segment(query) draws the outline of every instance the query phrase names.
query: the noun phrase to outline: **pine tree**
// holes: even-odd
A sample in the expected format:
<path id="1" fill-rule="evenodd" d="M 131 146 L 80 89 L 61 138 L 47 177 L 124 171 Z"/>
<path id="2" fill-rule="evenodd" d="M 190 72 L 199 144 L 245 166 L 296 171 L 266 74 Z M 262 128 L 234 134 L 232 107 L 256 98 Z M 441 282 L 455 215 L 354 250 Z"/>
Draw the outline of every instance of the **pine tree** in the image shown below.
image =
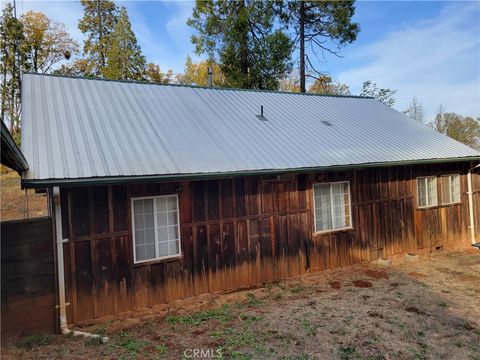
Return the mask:
<path id="1" fill-rule="evenodd" d="M 191 17 L 187 23 L 198 31 L 198 35 L 192 36 L 192 42 L 196 47 L 196 54 L 206 54 L 215 62 L 220 64 L 222 72 L 226 79 L 228 86 L 244 88 L 277 89 L 279 80 L 285 77 L 291 70 L 291 55 L 293 47 L 293 43 L 277 24 L 278 14 L 277 2 L 252 0 L 229 1 L 215 0 L 197 0 Z"/>
<path id="2" fill-rule="evenodd" d="M 103 76 L 103 70 L 107 64 L 107 52 L 110 47 L 110 35 L 114 30 L 117 19 L 118 9 L 114 2 L 109 0 L 81 0 L 84 10 L 84 16 L 80 21 L 78 27 L 87 38 L 84 42 L 83 52 L 89 63 L 87 67 L 92 73 L 84 75 Z"/>
<path id="3" fill-rule="evenodd" d="M 388 106 L 393 107 L 395 103 L 395 99 L 394 96 L 397 90 L 393 90 L 388 88 L 379 88 L 376 83 L 372 83 L 372 81 L 368 80 L 363 82 L 362 88 L 360 96 L 371 97 L 376 99 L 384 104 Z"/>
<path id="4" fill-rule="evenodd" d="M 144 79 L 146 61 L 137 42 L 135 34 L 133 33 L 126 8 L 122 7 L 114 30 L 110 37 L 110 45 L 106 53 L 107 57 L 107 65 L 103 71 L 104 76 L 109 79 L 140 80 Z"/>
<path id="5" fill-rule="evenodd" d="M 172 82 L 174 75 L 173 71 L 174 70 L 170 69 L 165 73 L 162 72 L 159 65 L 153 63 L 149 63 L 146 65 L 145 72 L 145 80 L 153 83 L 168 84 Z"/>
<path id="6" fill-rule="evenodd" d="M 357 35 L 359 31 L 359 25 L 351 20 L 355 11 L 354 0 L 330 1 L 289 1 L 282 14 L 283 21 L 292 29 L 293 36 L 298 39 L 299 53 L 300 89 L 301 92 L 306 92 L 306 77 L 319 78 L 313 74 L 321 74 L 321 71 L 314 66 L 312 61 L 305 50 L 308 44 L 312 52 L 315 57 L 319 51 L 322 55 L 326 52 L 331 54 L 338 55 L 341 47 L 356 40 Z"/>
<path id="7" fill-rule="evenodd" d="M 19 139 L 20 124 L 21 72 L 29 70 L 26 53 L 22 24 L 14 15 L 14 10 L 11 4 L 7 3 L 3 9 L 0 21 L 0 57 L 1 61 L 0 65 L 1 77 L 1 103 L 0 116 L 2 121 L 9 125 L 9 129 L 13 136 Z"/>

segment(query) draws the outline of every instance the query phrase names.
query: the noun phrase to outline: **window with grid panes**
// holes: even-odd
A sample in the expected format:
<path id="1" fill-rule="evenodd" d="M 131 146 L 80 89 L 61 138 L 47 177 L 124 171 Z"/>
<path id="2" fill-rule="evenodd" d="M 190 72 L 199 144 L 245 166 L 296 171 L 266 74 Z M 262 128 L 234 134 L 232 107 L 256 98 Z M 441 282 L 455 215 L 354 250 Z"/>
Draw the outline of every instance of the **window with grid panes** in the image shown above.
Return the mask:
<path id="1" fill-rule="evenodd" d="M 178 200 L 178 195 L 167 195 L 163 196 L 132 198 L 132 216 L 134 251 L 134 259 L 135 263 L 181 256 L 179 223 Z"/>
<path id="2" fill-rule="evenodd" d="M 314 199 L 314 204 L 315 232 L 323 232 L 351 228 L 351 214 L 350 185 L 348 181 L 343 182 L 321 183 L 313 185 Z"/>
<path id="3" fill-rule="evenodd" d="M 441 196 L 442 204 L 451 204 L 460 202 L 460 177 L 457 173 L 452 175 L 445 175 L 441 176 Z"/>
<path id="4" fill-rule="evenodd" d="M 426 177 L 421 177 L 417 178 L 417 204 L 419 208 L 422 208 L 436 206 L 438 205 L 437 194 L 437 180 L 435 176 L 428 176 Z"/>

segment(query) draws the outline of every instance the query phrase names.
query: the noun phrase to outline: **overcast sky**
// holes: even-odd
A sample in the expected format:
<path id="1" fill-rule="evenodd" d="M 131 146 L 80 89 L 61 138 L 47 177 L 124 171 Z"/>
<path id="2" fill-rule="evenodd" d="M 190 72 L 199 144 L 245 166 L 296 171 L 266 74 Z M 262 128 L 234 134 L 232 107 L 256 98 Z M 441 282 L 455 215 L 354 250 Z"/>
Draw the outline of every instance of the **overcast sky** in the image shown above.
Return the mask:
<path id="1" fill-rule="evenodd" d="M 440 103 L 448 110 L 475 117 L 480 117 L 480 1 L 455 1 L 451 2 L 429 1 L 357 1 L 355 19 L 360 25 L 361 31 L 356 42 L 342 49 L 342 59 L 331 56 L 319 60 L 318 66 L 342 82 L 348 84 L 353 94 L 359 93 L 363 81 L 371 80 L 381 87 L 397 89 L 395 109 L 405 110 L 415 95 L 423 104 L 427 118 L 431 119 Z M 127 6 L 133 29 L 148 60 L 159 64 L 163 70 L 182 71 L 187 54 L 195 55 L 190 40 L 192 30 L 185 23 L 191 12 L 194 1 L 116 1 L 120 5 Z M 74 38 L 83 43 L 83 37 L 77 27 L 78 21 L 82 16 L 82 5 L 77 1 L 33 1 L 17 0 L 17 10 L 20 15 L 30 9 L 43 12 L 55 21 L 63 22 Z"/>

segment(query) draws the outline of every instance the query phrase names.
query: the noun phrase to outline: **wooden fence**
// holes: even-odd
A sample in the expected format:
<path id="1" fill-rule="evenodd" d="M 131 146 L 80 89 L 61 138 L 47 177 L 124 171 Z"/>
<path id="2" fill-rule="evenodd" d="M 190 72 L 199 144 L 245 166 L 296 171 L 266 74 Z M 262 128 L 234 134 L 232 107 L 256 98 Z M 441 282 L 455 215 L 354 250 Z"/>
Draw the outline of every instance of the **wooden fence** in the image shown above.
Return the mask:
<path id="1" fill-rule="evenodd" d="M 1 223 L 1 328 L 2 334 L 12 333 L 26 335 L 39 332 L 53 333 L 56 329 L 55 292 L 55 278 L 54 255 L 51 218 L 44 217 L 23 220 L 7 221 Z"/>

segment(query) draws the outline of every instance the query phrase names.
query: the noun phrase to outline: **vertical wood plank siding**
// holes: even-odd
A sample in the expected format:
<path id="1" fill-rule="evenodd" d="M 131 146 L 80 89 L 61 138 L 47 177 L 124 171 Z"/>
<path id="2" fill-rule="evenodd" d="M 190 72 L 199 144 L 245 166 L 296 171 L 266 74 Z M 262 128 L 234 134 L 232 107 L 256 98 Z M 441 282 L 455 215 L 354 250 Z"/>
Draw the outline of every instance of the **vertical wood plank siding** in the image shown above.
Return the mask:
<path id="1" fill-rule="evenodd" d="M 9 221 L 1 222 L 1 321 L 1 332 L 2 336 L 6 334 L 27 335 L 41 332 L 52 333 L 57 329 L 55 278 L 54 247 L 51 218 L 44 217 Z"/>
<path id="2" fill-rule="evenodd" d="M 280 182 L 273 177 L 248 177 L 228 179 L 106 186 L 62 189 L 63 229 L 70 241 L 64 245 L 67 283 L 67 300 L 71 305 L 68 312 L 69 322 L 77 323 L 97 317 L 155 305 L 211 291 L 235 289 L 303 274 L 308 271 L 329 269 L 420 249 L 433 250 L 440 247 L 452 247 L 469 244 L 466 174 L 469 164 L 456 164 L 394 167 L 287 176 Z M 139 264 L 133 264 L 133 251 L 130 200 L 133 196 L 179 194 L 182 255 L 181 259 Z M 349 180 L 351 185 L 352 219 L 353 229 L 321 234 L 313 234 L 313 183 Z M 419 210 L 416 206 L 416 175 L 461 173 L 462 203 Z M 480 176 L 475 176 L 475 205 L 476 219 L 480 218 Z"/>

